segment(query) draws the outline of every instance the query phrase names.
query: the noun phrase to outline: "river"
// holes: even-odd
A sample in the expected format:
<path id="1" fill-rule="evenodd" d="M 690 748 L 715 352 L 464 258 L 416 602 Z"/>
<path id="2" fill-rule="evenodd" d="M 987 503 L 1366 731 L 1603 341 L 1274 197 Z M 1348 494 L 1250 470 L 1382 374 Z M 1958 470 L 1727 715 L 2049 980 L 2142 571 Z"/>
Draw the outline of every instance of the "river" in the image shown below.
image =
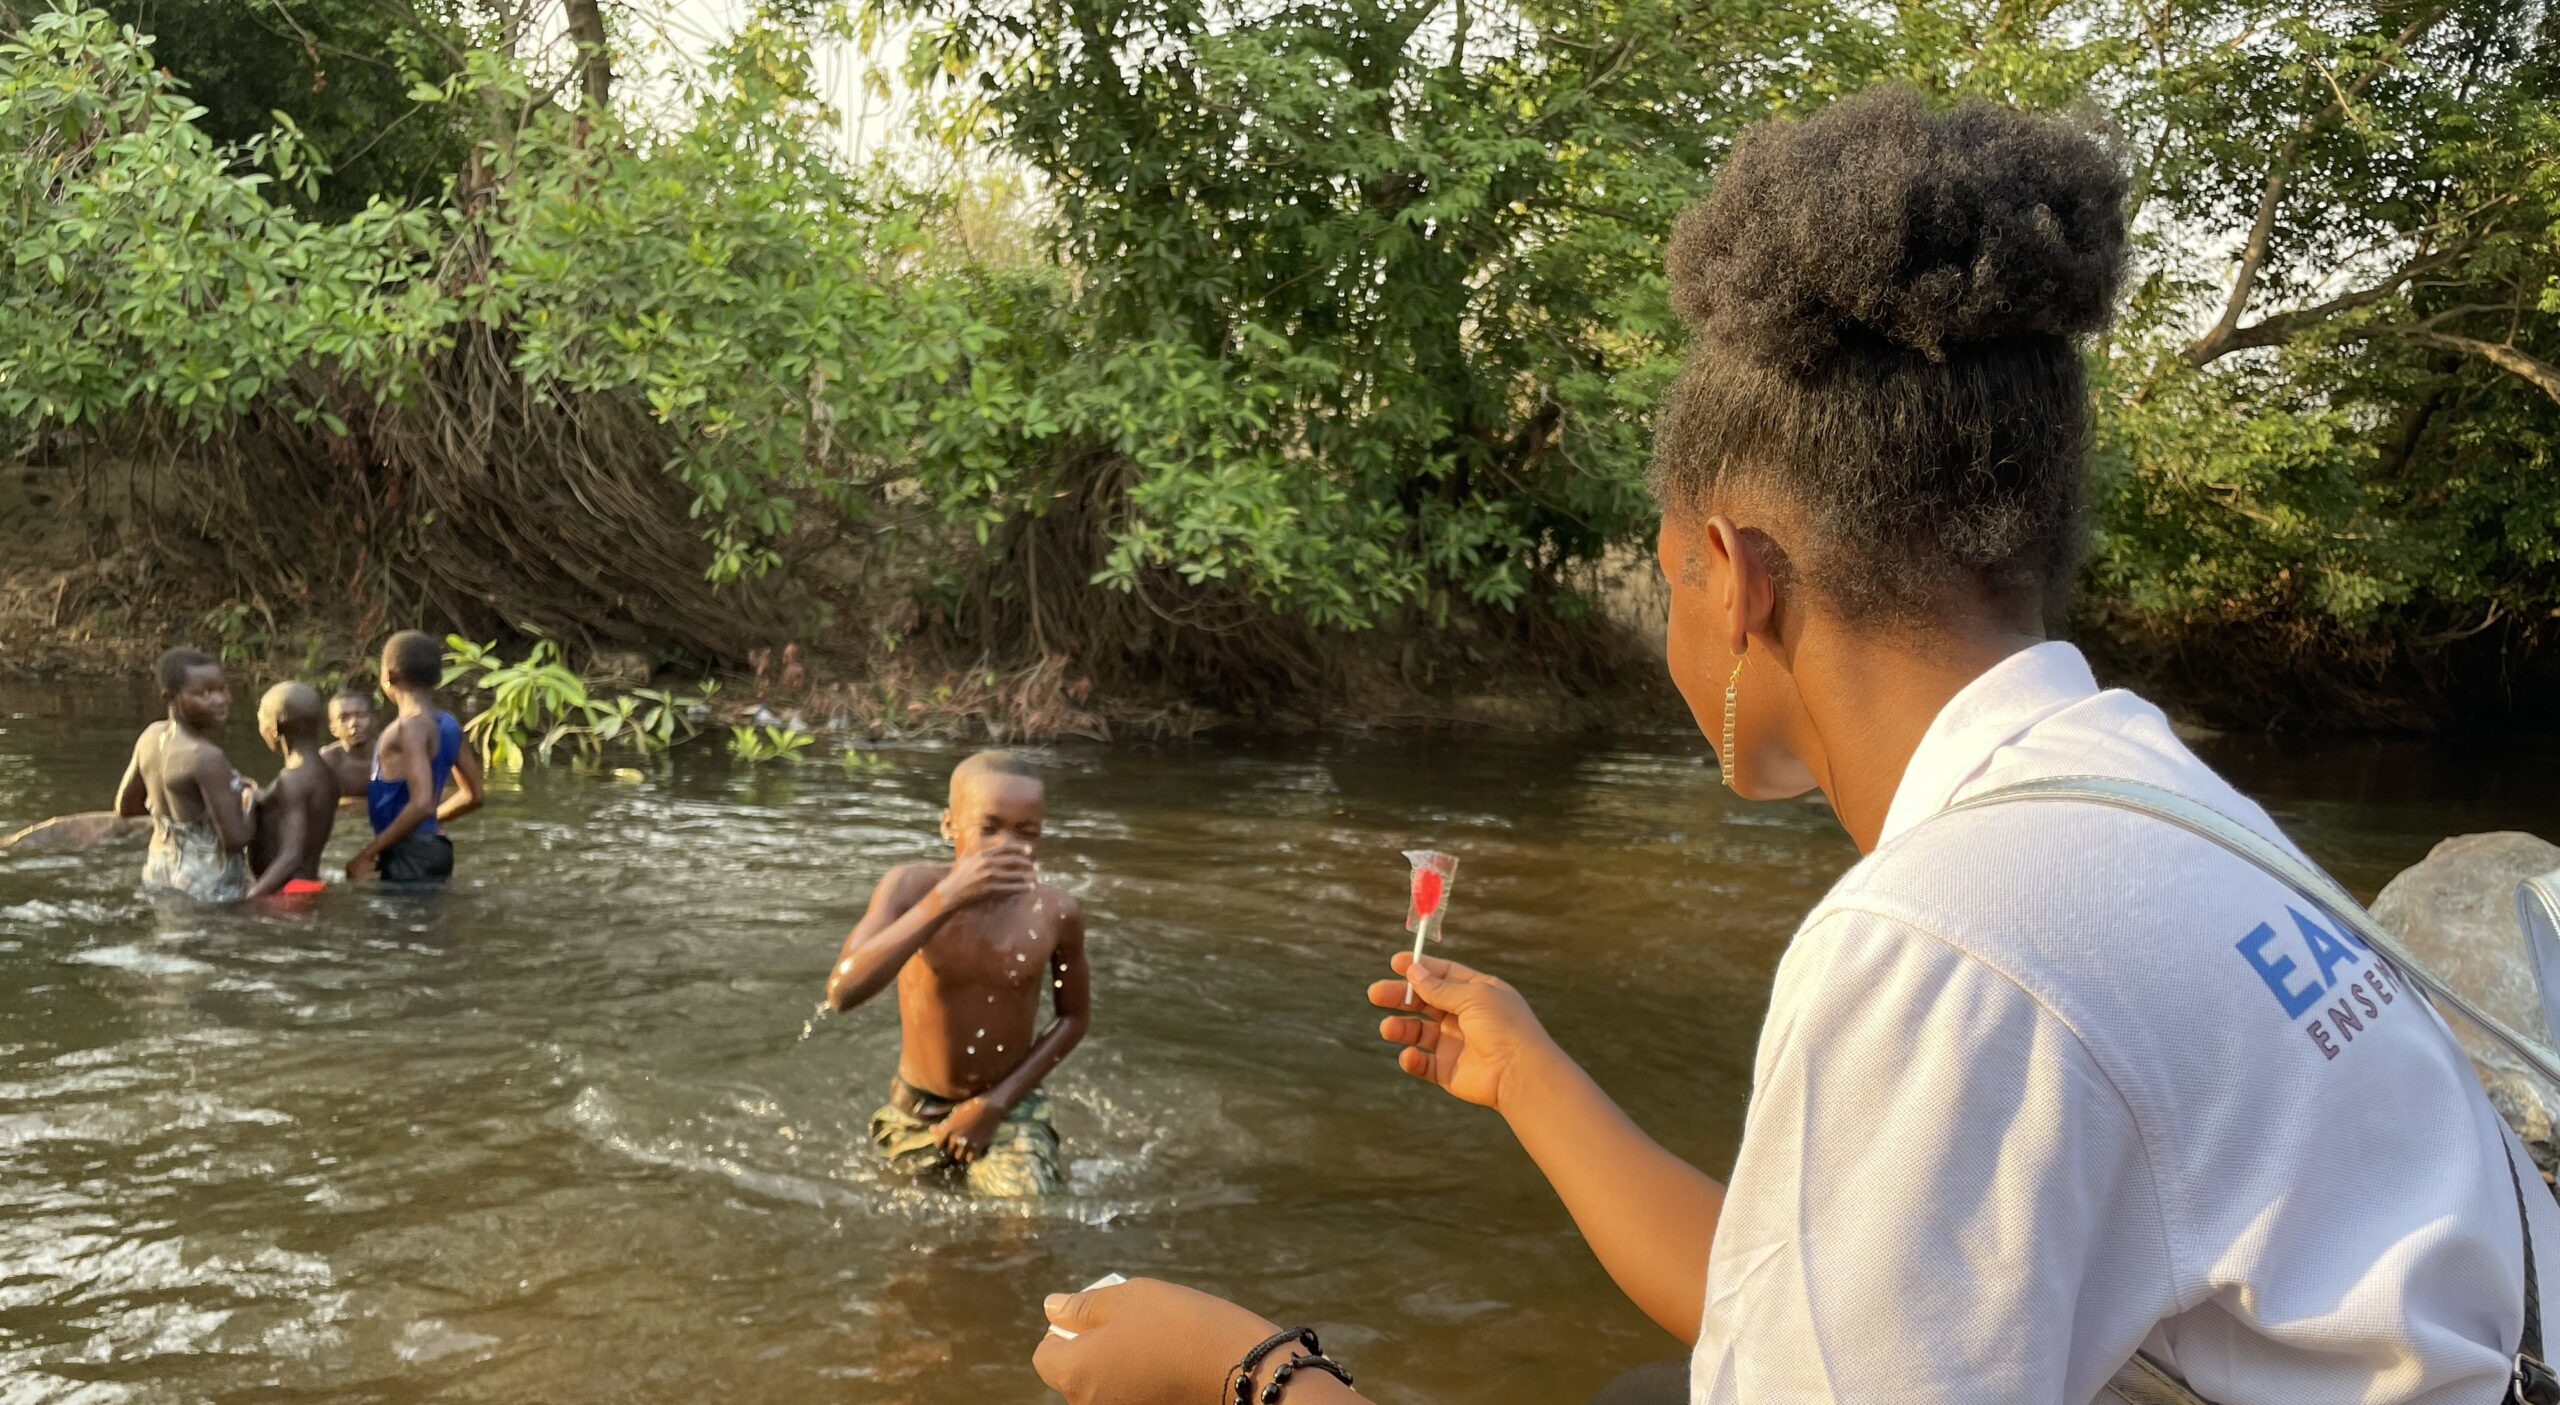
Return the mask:
<path id="1" fill-rule="evenodd" d="M 1096 1029 L 1052 1081 L 1074 1193 L 1042 1204 L 977 1201 L 884 1179 L 864 1135 L 896 1056 L 891 1008 L 811 1019 L 830 958 L 883 868 L 929 855 L 950 750 L 890 750 L 886 769 L 733 765 L 710 749 L 621 777 L 554 767 L 497 779 L 489 808 L 456 827 L 459 880 L 431 896 L 339 888 L 291 916 L 203 910 L 137 895 L 138 849 L 0 861 L 0 1401 L 905 1402 L 992 1405 L 1048 1399 L 1028 1368 L 1042 1295 L 1114 1271 L 1184 1280 L 1321 1329 L 1384 1399 L 1414 1405 L 1575 1403 L 1617 1370 L 1677 1349 L 1617 1296 L 1500 1123 L 1396 1073 L 1360 991 L 1402 942 L 1403 848 L 1425 843 L 1463 853 L 1447 952 L 1507 975 L 1647 1128 L 1712 1171 L 1731 1164 L 1767 982 L 1792 923 L 1853 855 L 1818 805 L 1741 805 L 1723 793 L 1694 735 L 1590 739 L 1446 737 L 1054 750 L 1045 874 L 1078 892 L 1090 916 Z M 2560 836 L 2560 751 L 2549 746 L 2221 743 L 2209 752 L 2366 895 L 2446 833 L 2511 827 Z M 106 802 L 146 703 L 67 687 L 0 687 L 0 828 Z M 247 770 L 256 747 L 245 689 L 228 747 Z"/>

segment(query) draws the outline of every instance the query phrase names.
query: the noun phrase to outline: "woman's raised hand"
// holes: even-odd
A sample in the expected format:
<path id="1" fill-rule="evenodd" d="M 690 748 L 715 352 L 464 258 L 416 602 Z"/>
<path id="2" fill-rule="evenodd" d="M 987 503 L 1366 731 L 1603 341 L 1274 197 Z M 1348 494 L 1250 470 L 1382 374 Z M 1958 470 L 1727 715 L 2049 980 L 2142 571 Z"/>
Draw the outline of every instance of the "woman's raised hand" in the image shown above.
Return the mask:
<path id="1" fill-rule="evenodd" d="M 1464 1101 L 1501 1110 L 1506 1079 L 1524 1065 L 1556 1054 L 1556 1047 L 1521 995 L 1503 980 L 1444 959 L 1399 952 L 1390 963 L 1402 979 L 1376 982 L 1368 988 L 1371 1004 L 1399 1012 L 1380 1021 L 1380 1037 L 1403 1047 L 1397 1059 L 1404 1072 L 1434 1083 Z M 1407 1001 L 1407 980 L 1419 1005 Z"/>

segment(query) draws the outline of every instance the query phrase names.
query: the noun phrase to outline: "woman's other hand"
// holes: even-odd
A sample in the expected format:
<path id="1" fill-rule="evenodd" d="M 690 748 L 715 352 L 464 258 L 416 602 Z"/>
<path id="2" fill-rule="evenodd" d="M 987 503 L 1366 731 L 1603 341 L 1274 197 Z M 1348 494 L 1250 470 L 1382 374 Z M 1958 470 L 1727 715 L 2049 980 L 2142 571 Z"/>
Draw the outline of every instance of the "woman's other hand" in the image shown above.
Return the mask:
<path id="1" fill-rule="evenodd" d="M 1032 1360 L 1039 1377 L 1073 1405 L 1204 1405 L 1220 1399 L 1229 1373 L 1251 1349 L 1279 1329 L 1258 1315 L 1212 1295 L 1158 1280 L 1138 1279 L 1107 1287 L 1049 1297 L 1044 1304 L 1049 1323 L 1077 1337 L 1045 1334 Z"/>
<path id="2" fill-rule="evenodd" d="M 1557 1055 L 1556 1046 L 1519 993 L 1507 982 L 1444 959 L 1399 952 L 1390 965 L 1404 979 L 1376 982 L 1368 988 L 1371 1004 L 1403 1012 L 1383 1018 L 1378 1029 L 1384 1041 L 1403 1046 L 1398 1063 L 1405 1072 L 1434 1083 L 1464 1101 L 1502 1111 L 1506 1083 L 1523 1066 Z M 1407 1002 L 1407 980 L 1418 1004 Z"/>

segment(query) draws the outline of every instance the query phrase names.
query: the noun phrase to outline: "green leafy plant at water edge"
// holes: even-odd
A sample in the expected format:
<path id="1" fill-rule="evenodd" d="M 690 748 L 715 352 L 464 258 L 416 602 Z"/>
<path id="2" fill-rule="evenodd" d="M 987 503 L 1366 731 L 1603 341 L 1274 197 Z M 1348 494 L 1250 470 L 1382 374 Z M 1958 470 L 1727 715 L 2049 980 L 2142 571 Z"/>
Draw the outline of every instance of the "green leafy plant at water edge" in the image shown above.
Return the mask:
<path id="1" fill-rule="evenodd" d="M 245 663 L 256 659 L 264 650 L 269 641 L 268 629 L 272 624 L 261 607 L 253 603 L 233 601 L 207 612 L 201 622 L 213 634 L 218 658 L 225 664 Z"/>
<path id="2" fill-rule="evenodd" d="M 731 727 L 730 754 L 752 765 L 781 759 L 797 765 L 816 739 L 810 734 L 775 725 L 735 725 Z"/>
<path id="3" fill-rule="evenodd" d="M 458 636 L 448 636 L 444 685 L 459 684 L 488 695 L 488 705 L 466 723 L 466 730 L 493 767 L 520 771 L 529 752 L 546 762 L 564 742 L 591 761 L 616 746 L 647 754 L 665 751 L 695 733 L 694 712 L 707 704 L 716 684 L 706 684 L 704 694 L 692 695 L 645 688 L 614 695 L 597 695 L 567 663 L 557 642 L 537 637 L 522 658 L 511 662 L 499 655 L 495 644 L 479 644 Z"/>

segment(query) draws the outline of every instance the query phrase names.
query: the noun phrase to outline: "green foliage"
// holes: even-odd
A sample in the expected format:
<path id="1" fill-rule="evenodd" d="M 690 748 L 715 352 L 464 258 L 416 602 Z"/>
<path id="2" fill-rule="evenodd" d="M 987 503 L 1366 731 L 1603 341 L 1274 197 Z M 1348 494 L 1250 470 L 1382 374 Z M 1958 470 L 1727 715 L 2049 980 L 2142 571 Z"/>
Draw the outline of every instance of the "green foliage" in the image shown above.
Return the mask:
<path id="1" fill-rule="evenodd" d="M 1233 590 L 1323 626 L 1363 627 L 1415 603 L 1515 606 L 1562 571 L 1648 532 L 1644 421 L 1676 361 L 1658 249 L 1663 231 L 1741 122 L 1799 85 L 1776 61 L 1822 41 L 1812 16 L 1671 4 L 1396 7 L 1339 2 L 1270 7 L 1151 0 L 1113 7 L 924 3 L 893 7 L 922 20 L 911 66 L 920 81 L 953 74 L 967 100 L 946 109 L 953 140 L 992 130 L 1005 151 L 1037 170 L 1056 204 L 1059 253 L 1080 275 L 1071 316 L 1099 353 L 1060 358 L 1064 414 L 1026 425 L 1028 441 L 1097 447 L 1126 469 L 1100 580 L 1130 590 L 1150 572 Z M 1730 100 L 1702 104 L 1691 91 L 1703 71 L 1730 85 Z"/>
<path id="2" fill-rule="evenodd" d="M 2287 668 L 2322 658 L 2412 659 L 2495 622 L 2529 649 L 2560 598 L 2560 479 L 2549 471 L 2560 430 L 2560 30 L 2544 0 L 2306 7 L 2277 0 L 1916 1 L 1885 7 L 1380 5 L 1332 0 L 1279 7 L 1182 0 L 1110 6 L 1023 6 L 1004 0 L 916 0 L 884 8 L 921 21 L 912 70 L 956 94 L 945 113 L 956 140 L 995 139 L 1054 191 L 1060 254 L 1083 275 L 1076 311 L 1116 361 L 1164 368 L 1106 393 L 1135 433 L 1112 447 L 1139 467 L 1104 578 L 1125 585 L 1147 564 L 1250 583 L 1262 597 L 1330 624 L 1360 623 L 1446 586 L 1500 604 L 1562 565 L 1643 540 L 1642 425 L 1672 362 L 1657 265 L 1660 241 L 1740 123 L 1893 77 L 1936 91 L 2103 113 L 2135 171 L 2143 248 L 2124 324 L 2101 350 L 2105 482 L 2089 619 L 2100 629 Z M 1193 385 L 1227 417 L 1210 421 L 1164 385 Z M 1148 430 L 1182 426 L 1152 458 Z"/>
<path id="3" fill-rule="evenodd" d="M 2383 6 L 2307 11 L 2227 0 L 2187 0 L 2161 42 L 2130 58 L 2138 171 L 2149 194 L 2150 274 L 2111 358 L 2109 450 L 2114 462 L 2093 595 L 2119 625 L 2180 639 L 2252 629 L 2255 653 L 2361 654 L 2423 664 L 2445 644 L 2498 624 L 2516 649 L 2528 648 L 2560 595 L 2559 330 L 2537 307 L 2559 283 L 2560 41 L 2546 6 L 2475 0 L 2412 11 Z M 2215 231 L 2261 256 L 2239 268 L 2192 257 L 2197 231 Z"/>
<path id="4" fill-rule="evenodd" d="M 530 381 L 573 393 L 634 396 L 672 436 L 671 471 L 688 487 L 716 545 L 713 578 L 734 579 L 768 570 L 804 496 L 852 511 L 860 490 L 905 473 L 912 454 L 932 451 L 938 420 L 958 415 L 945 388 L 970 376 L 965 358 L 997 335 L 972 317 L 961 289 L 916 267 L 910 254 L 925 237 L 915 213 L 877 204 L 825 149 L 819 109 L 806 92 L 806 43 L 777 28 L 751 25 L 709 79 L 687 95 L 688 122 L 676 128 L 580 135 L 590 116 L 546 109 L 500 158 L 494 174 L 503 192 L 481 223 L 492 269 L 472 315 L 514 333 L 516 369 Z M 483 86 L 520 83 L 510 71 L 478 75 Z M 995 465 L 962 462 L 953 471 L 994 473 Z"/>
<path id="5" fill-rule="evenodd" d="M 511 662 L 501 656 L 496 646 L 448 635 L 443 683 L 487 694 L 488 704 L 464 726 L 490 766 L 507 771 L 521 771 L 529 753 L 546 762 L 563 743 L 572 744 L 583 759 L 593 762 L 611 748 L 622 747 L 645 755 L 663 752 L 694 734 L 693 711 L 706 704 L 715 685 L 706 684 L 701 696 L 644 688 L 617 695 L 597 695 L 567 663 L 556 642 L 536 637 L 522 658 Z"/>
<path id="6" fill-rule="evenodd" d="M 732 725 L 729 752 L 734 757 L 754 765 L 781 759 L 797 766 L 803 759 L 803 754 L 815 744 L 813 734 L 777 725 Z"/>
<path id="7" fill-rule="evenodd" d="M 194 121 L 216 144 L 243 147 L 267 133 L 282 116 L 330 169 L 294 200 L 306 213 L 345 219 L 378 197 L 395 203 L 433 201 L 468 159 L 474 136 L 453 109 L 423 106 L 409 95 L 420 82 L 441 82 L 455 71 L 453 53 L 470 40 L 461 12 L 430 0 L 421 6 L 367 0 L 189 0 L 182 4 L 113 0 L 103 6 L 112 22 L 135 25 L 150 37 L 153 57 L 202 111 Z"/>
<path id="8" fill-rule="evenodd" d="M 232 601 L 206 612 L 201 621 L 214 640 L 216 656 L 225 664 L 238 664 L 253 661 L 262 655 L 270 642 L 269 632 L 273 624 L 260 606 L 252 602 Z"/>
<path id="9" fill-rule="evenodd" d="M 2417 658 L 2492 624 L 2510 651 L 2530 648 L 2560 587 L 2560 45 L 2546 0 L 2306 7 L 2273 0 L 1915 0 L 1887 7 L 1633 0 L 1500 7 L 1170 0 L 1051 7 L 1006 0 L 872 0 L 865 26 L 912 36 L 910 72 L 957 176 L 925 185 L 843 159 L 810 79 L 815 26 L 762 10 L 650 110 L 580 106 L 449 13 L 417 12 L 380 34 L 362 80 L 333 60 L 328 99 L 295 91 L 270 128 L 241 114 L 311 76 L 264 50 L 218 54 L 174 21 L 177 81 L 134 34 L 94 12 L 36 14 L 0 47 L 0 436 L 15 447 L 64 430 L 135 453 L 194 437 L 307 446 L 290 488 L 367 524 L 355 558 L 387 579 L 433 525 L 399 486 L 483 485 L 504 464 L 528 513 L 690 511 L 702 547 L 680 570 L 729 586 L 800 567 L 811 542 L 855 537 L 921 558 L 929 606 L 995 663 L 1168 655 L 1164 637 L 1250 639 L 1257 623 L 1342 630 L 1467 607 L 1577 617 L 1574 570 L 1647 541 L 1646 418 L 1677 363 L 1658 251 L 1742 125 L 1887 78 L 2055 108 L 2092 100 L 2119 131 L 2141 202 L 2137 285 L 2098 362 L 2104 491 L 2088 619 L 2107 634 L 2317 656 Z M 483 745 L 603 747 L 673 726 L 666 704 L 580 697 L 540 643 L 501 680 L 517 690 Z M 461 165 L 429 201 L 421 179 L 355 169 L 349 132 L 426 133 L 412 163 Z M 323 59 L 374 22 L 324 8 Z M 666 600 L 615 586 L 594 596 L 637 615 Z M 1071 622 L 1118 608 L 1120 637 Z M 333 183 L 303 128 L 348 165 Z M 231 554 L 264 561 L 254 526 Z M 1273 649 L 1261 678 L 1306 657 Z"/>
<path id="10" fill-rule="evenodd" d="M 337 422 L 302 377 L 323 362 L 389 396 L 450 314 L 432 280 L 417 277 L 434 228 L 428 213 L 374 204 L 343 223 L 308 222 L 268 199 L 271 183 L 310 187 L 317 170 L 303 160 L 298 135 L 286 126 L 237 148 L 219 148 L 190 120 L 200 110 L 176 93 L 129 31 L 119 33 L 98 13 L 44 13 L 0 50 L 0 240 L 11 251 L 0 271 L 0 422 L 24 433 L 43 426 L 109 425 L 139 417 L 207 431 L 254 409 Z"/>

